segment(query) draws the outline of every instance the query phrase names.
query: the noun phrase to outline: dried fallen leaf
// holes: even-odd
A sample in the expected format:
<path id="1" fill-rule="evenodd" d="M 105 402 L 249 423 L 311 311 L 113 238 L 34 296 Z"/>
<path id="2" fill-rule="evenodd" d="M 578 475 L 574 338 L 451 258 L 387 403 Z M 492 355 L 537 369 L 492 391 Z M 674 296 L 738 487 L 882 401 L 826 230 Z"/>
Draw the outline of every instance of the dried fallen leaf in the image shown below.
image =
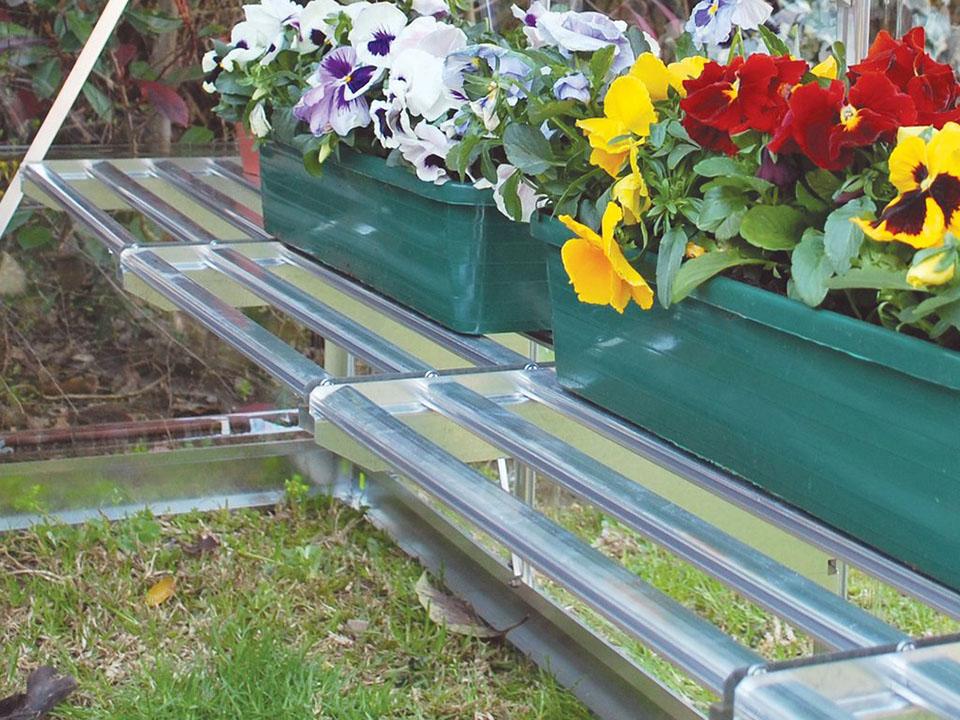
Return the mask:
<path id="1" fill-rule="evenodd" d="M 421 605 L 428 611 L 429 618 L 434 622 L 445 626 L 451 632 L 481 638 L 489 638 L 498 637 L 503 634 L 486 624 L 482 619 L 478 617 L 472 607 L 468 603 L 438 589 L 432 585 L 425 571 L 414 586 Z"/>
<path id="2" fill-rule="evenodd" d="M 28 676 L 26 693 L 19 693 L 0 700 L 0 720 L 39 720 L 46 717 L 49 712 L 75 690 L 77 686 L 75 679 L 68 675 L 60 676 L 53 667 L 43 666 L 34 671 Z"/>
<path id="3" fill-rule="evenodd" d="M 147 592 L 145 598 L 145 602 L 148 607 L 154 607 L 158 606 L 171 598 L 174 594 L 176 586 L 176 579 L 172 576 L 168 575 L 163 577 L 152 586 Z"/>
<path id="4" fill-rule="evenodd" d="M 346 621 L 345 625 L 348 632 L 355 636 L 363 635 L 369 628 L 369 622 L 361 619 L 351 619 Z"/>
<path id="5" fill-rule="evenodd" d="M 3 251 L 0 255 L 0 296 L 11 297 L 23 294 L 27 288 L 27 281 L 25 273 L 20 265 L 13 256 Z"/>
<path id="6" fill-rule="evenodd" d="M 219 541 L 215 535 L 203 533 L 197 539 L 194 543 L 182 546 L 184 554 L 191 556 L 200 556 L 216 552 L 220 545 Z"/>

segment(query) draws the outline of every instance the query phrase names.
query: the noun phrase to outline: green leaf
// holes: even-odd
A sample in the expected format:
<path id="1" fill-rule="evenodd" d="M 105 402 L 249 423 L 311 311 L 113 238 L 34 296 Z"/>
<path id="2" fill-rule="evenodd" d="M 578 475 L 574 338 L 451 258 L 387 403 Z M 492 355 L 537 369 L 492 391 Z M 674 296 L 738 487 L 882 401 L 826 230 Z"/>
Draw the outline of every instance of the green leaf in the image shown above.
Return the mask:
<path id="1" fill-rule="evenodd" d="M 914 323 L 941 309 L 943 307 L 955 301 L 960 300 L 960 285 L 954 286 L 939 294 L 926 299 L 914 306 L 906 308 L 900 312 L 899 317 L 902 322 L 910 323 Z"/>
<path id="2" fill-rule="evenodd" d="M 510 176 L 501 186 L 500 191 L 503 198 L 505 207 L 510 218 L 516 222 L 520 222 L 522 217 L 522 205 L 518 193 L 519 184 L 523 174 L 519 171 L 515 171 Z"/>
<path id="3" fill-rule="evenodd" d="M 127 8 L 124 17 L 139 33 L 159 35 L 175 31 L 181 27 L 182 23 L 180 19 L 167 16 L 159 13 L 142 10 L 138 10 Z"/>
<path id="4" fill-rule="evenodd" d="M 863 217 L 876 211 L 876 206 L 870 198 L 862 197 L 850 201 L 845 205 L 833 211 L 826 220 L 824 234 L 824 246 L 826 255 L 830 262 L 834 272 L 842 275 L 851 268 L 851 262 L 859 253 L 865 235 L 860 227 L 851 221 L 852 218 Z"/>
<path id="5" fill-rule="evenodd" d="M 570 115 L 575 106 L 576 101 L 572 100 L 550 100 L 552 101 L 536 104 L 531 102 L 528 107 L 528 116 L 531 125 L 539 126 L 545 121 L 560 116 Z"/>
<path id="6" fill-rule="evenodd" d="M 449 168 L 457 173 L 463 178 L 469 168 L 478 157 L 481 149 L 479 145 L 481 139 L 479 135 L 472 133 L 467 135 L 458 143 L 451 148 L 446 158 L 446 163 Z"/>
<path id="7" fill-rule="evenodd" d="M 593 53 L 589 64 L 590 72 L 595 82 L 595 86 L 603 83 L 611 69 L 614 57 L 617 47 L 613 45 L 608 45 Z"/>
<path id="8" fill-rule="evenodd" d="M 735 249 L 719 251 L 711 251 L 683 263 L 674 280 L 671 297 L 671 302 L 676 303 L 681 301 L 702 284 L 722 271 L 737 266 L 753 264 L 765 264 L 765 260 L 745 256 Z"/>
<path id="9" fill-rule="evenodd" d="M 792 252 L 791 278 L 793 294 L 809 306 L 815 307 L 821 304 L 828 291 L 826 281 L 833 273 L 833 267 L 824 249 L 824 234 L 812 228 L 804 232 L 802 239 Z"/>
<path id="10" fill-rule="evenodd" d="M 659 303 L 665 308 L 669 308 L 674 281 L 681 266 L 687 242 L 687 236 L 681 228 L 675 227 L 667 231 L 660 240 L 657 257 L 656 274 L 657 295 Z"/>
<path id="11" fill-rule="evenodd" d="M 112 118 L 113 106 L 111 99 L 96 86 L 92 82 L 88 81 L 83 85 L 82 90 L 84 96 L 99 117 L 109 122 Z"/>
<path id="12" fill-rule="evenodd" d="M 661 148 L 666 140 L 668 133 L 668 122 L 659 122 L 650 126 L 650 133 L 647 139 L 647 142 L 651 148 L 656 149 Z"/>
<path id="13" fill-rule="evenodd" d="M 735 213 L 745 211 L 747 204 L 747 199 L 739 189 L 721 186 L 709 189 L 704 195 L 697 227 L 706 232 L 713 232 L 731 215 Z"/>
<path id="14" fill-rule="evenodd" d="M 33 88 L 38 97 L 45 99 L 52 97 L 59 87 L 62 77 L 62 70 L 60 58 L 55 57 L 51 57 L 39 64 L 32 73 L 32 78 Z"/>
<path id="15" fill-rule="evenodd" d="M 790 50 L 784 41 L 763 25 L 759 25 L 757 29 L 766 47 L 771 55 L 791 55 Z"/>
<path id="16" fill-rule="evenodd" d="M 684 32 L 676 39 L 674 51 L 678 61 L 694 55 L 698 54 L 697 49 L 693 42 L 692 35 L 688 32 Z"/>
<path id="17" fill-rule="evenodd" d="M 717 176 L 701 187 L 705 191 L 713 187 L 722 186 L 728 186 L 762 193 L 773 188 L 773 184 L 761 178 L 752 176 L 743 175 Z"/>
<path id="18" fill-rule="evenodd" d="M 800 212 L 789 206 L 783 205 L 760 205 L 749 208 L 742 221 L 739 234 L 750 244 L 766 250 L 790 250 L 796 246 L 807 225 L 806 219 Z"/>
<path id="19" fill-rule="evenodd" d="M 730 240 L 739 235 L 742 222 L 747 210 L 743 208 L 728 215 L 716 228 L 713 232 L 716 239 L 720 241 L 725 241 Z"/>
<path id="20" fill-rule="evenodd" d="M 795 185 L 796 202 L 802 207 L 813 213 L 820 213 L 824 212 L 829 208 L 828 204 L 819 198 L 810 191 L 803 182 L 797 182 Z"/>
<path id="21" fill-rule="evenodd" d="M 827 201 L 832 201 L 834 195 L 841 185 L 841 181 L 832 173 L 823 169 L 818 169 L 806 173 L 805 178 L 807 183 L 812 191 L 820 198 Z"/>
<path id="22" fill-rule="evenodd" d="M 724 156 L 714 156 L 700 161 L 694 165 L 693 171 L 700 176 L 710 178 L 733 175 L 741 175 L 742 173 L 738 164 L 731 158 Z"/>
<path id="23" fill-rule="evenodd" d="M 682 160 L 690 154 L 698 150 L 699 148 L 695 146 L 687 144 L 679 144 L 670 151 L 667 157 L 667 165 L 668 169 L 672 170 L 676 168 Z"/>
<path id="24" fill-rule="evenodd" d="M 93 28 L 92 24 L 85 15 L 76 10 L 68 10 L 65 14 L 65 18 L 67 27 L 82 43 L 86 42 L 92 32 Z"/>
<path id="25" fill-rule="evenodd" d="M 647 52 L 651 51 L 649 43 L 641 30 L 631 23 L 626 32 L 626 36 L 633 51 L 635 57 Z"/>
<path id="26" fill-rule="evenodd" d="M 515 123 L 508 126 L 503 134 L 503 145 L 509 162 L 523 172 L 532 175 L 538 175 L 549 169 L 555 160 L 550 145 L 538 128 Z"/>
<path id="27" fill-rule="evenodd" d="M 29 250 L 50 245 L 54 240 L 52 232 L 48 226 L 35 224 L 31 224 L 21 228 L 17 233 L 16 238 L 19 245 L 25 250 Z"/>
<path id="28" fill-rule="evenodd" d="M 212 130 L 203 126 L 192 126 L 185 130 L 178 140 L 179 144 L 204 144 L 212 142 L 215 136 Z"/>
<path id="29" fill-rule="evenodd" d="M 831 278 L 825 283 L 829 289 L 869 289 L 892 290 L 916 290 L 906 280 L 906 270 L 898 270 L 875 266 L 867 266 L 860 268 L 854 268 L 845 274 Z"/>

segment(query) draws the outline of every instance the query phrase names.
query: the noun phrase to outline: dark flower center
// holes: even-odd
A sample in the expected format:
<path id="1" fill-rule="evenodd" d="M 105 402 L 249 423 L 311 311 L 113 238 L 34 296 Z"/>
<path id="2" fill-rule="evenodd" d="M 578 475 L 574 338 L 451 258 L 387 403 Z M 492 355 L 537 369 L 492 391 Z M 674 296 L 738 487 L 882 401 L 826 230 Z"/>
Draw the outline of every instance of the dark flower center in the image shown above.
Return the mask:
<path id="1" fill-rule="evenodd" d="M 374 55 L 383 57 L 389 54 L 392 41 L 396 37 L 383 29 L 373 32 L 373 39 L 367 45 L 369 51 Z"/>
<path id="2" fill-rule="evenodd" d="M 424 164 L 426 167 L 441 168 L 444 166 L 444 158 L 436 154 L 432 154 L 427 156 L 424 160 Z"/>

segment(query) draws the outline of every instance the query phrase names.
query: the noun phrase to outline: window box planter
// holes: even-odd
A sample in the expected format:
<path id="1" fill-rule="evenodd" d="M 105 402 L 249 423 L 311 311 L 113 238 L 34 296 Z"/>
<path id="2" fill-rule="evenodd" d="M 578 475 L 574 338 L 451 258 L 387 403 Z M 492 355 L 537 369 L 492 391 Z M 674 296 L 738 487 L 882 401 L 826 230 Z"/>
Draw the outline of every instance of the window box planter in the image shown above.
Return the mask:
<path id="1" fill-rule="evenodd" d="M 300 152 L 278 143 L 266 143 L 261 150 L 261 182 L 266 229 L 283 241 L 453 330 L 470 334 L 543 330 L 549 327 L 550 316 L 544 245 L 531 237 L 525 225 L 512 222 L 498 212 L 490 190 L 480 191 L 467 184 L 450 182 L 440 187 L 423 182 L 404 168 L 390 167 L 381 158 L 343 151 L 339 160 L 329 158 L 319 178 L 306 173 Z"/>
<path id="2" fill-rule="evenodd" d="M 828 311 L 817 311 L 781 296 L 726 278 L 716 278 L 677 306 L 644 312 L 631 303 L 622 317 L 611 308 L 579 303 L 563 268 L 559 248 L 571 235 L 557 220 L 539 215 L 531 225 L 533 235 L 547 243 L 557 370 L 560 383 L 583 397 L 724 468 L 834 526 L 953 587 L 960 588 L 960 353 Z"/>

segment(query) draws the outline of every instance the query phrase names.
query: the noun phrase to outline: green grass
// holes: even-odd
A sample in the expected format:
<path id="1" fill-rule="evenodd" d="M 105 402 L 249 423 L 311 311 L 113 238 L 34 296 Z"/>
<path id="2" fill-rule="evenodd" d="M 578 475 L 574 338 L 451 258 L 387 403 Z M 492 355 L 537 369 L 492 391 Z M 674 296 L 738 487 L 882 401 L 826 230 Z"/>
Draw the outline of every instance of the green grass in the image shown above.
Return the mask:
<path id="1" fill-rule="evenodd" d="M 52 525 L 0 537 L 0 697 L 17 689 L 30 669 L 46 662 L 77 676 L 80 688 L 54 717 L 90 720 L 153 718 L 176 720 L 289 719 L 462 718 L 481 720 L 496 718 L 580 720 L 591 716 L 569 692 L 504 644 L 454 635 L 429 621 L 413 590 L 421 569 L 353 511 L 319 498 L 267 513 L 249 510 L 159 518 L 144 513 L 122 523 L 94 522 L 75 527 Z M 147 607 L 144 594 L 164 574 L 176 575 L 176 595 L 158 607 Z M 203 532 L 215 534 L 222 544 L 212 553 L 196 557 L 184 551 Z"/>

